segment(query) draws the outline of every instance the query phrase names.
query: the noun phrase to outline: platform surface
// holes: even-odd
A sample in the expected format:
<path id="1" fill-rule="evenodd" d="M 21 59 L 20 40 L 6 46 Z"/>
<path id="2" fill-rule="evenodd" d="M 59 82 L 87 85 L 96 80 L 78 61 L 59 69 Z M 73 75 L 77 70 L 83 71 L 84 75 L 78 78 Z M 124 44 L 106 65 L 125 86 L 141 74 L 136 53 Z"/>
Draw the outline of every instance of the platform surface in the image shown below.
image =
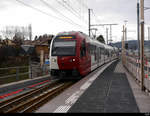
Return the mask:
<path id="1" fill-rule="evenodd" d="M 122 113 L 136 113 L 140 112 L 130 85 L 128 81 L 128 79 L 125 72 L 123 70 L 123 66 L 122 68 L 121 62 L 117 61 L 113 63 L 97 78 L 96 79 L 90 87 L 89 87 L 69 110 L 68 112 L 71 113 L 77 112 L 93 113 L 115 113 L 113 112 Z"/>

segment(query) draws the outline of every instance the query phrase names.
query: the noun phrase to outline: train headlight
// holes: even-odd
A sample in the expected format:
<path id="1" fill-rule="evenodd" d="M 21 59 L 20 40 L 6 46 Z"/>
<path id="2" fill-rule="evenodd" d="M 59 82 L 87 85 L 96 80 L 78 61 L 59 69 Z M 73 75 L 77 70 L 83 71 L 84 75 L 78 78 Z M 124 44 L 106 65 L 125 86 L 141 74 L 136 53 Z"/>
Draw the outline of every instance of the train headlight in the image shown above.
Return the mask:
<path id="1" fill-rule="evenodd" d="M 71 59 L 68 61 L 72 62 L 75 62 L 75 59 Z"/>

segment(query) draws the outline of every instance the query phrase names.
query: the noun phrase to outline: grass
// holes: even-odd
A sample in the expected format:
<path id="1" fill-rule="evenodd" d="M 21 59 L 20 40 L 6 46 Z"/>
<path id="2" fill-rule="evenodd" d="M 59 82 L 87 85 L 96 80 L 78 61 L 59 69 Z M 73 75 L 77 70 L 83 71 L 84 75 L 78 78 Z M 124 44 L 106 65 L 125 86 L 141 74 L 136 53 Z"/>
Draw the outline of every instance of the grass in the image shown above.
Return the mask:
<path id="1" fill-rule="evenodd" d="M 5 84 L 9 83 L 23 80 L 28 79 L 29 79 L 29 74 L 19 75 L 21 73 L 29 72 L 27 71 L 29 70 L 28 67 L 24 67 L 26 68 L 21 68 L 17 71 L 19 71 L 18 75 L 18 79 L 16 76 L 16 73 L 17 69 L 15 68 L 9 69 L 5 70 L 7 69 L 3 70 L 0 70 L 0 76 L 3 77 L 1 76 L 6 76 L 10 75 L 10 76 L 10 77 L 5 78 L 1 79 L 0 80 L 0 84 Z M 11 74 L 13 76 L 11 77 Z"/>
<path id="2" fill-rule="evenodd" d="M 6 78 L 2 79 L 0 79 L 0 85 L 5 84 L 12 83 L 10 82 L 15 82 L 27 79 L 29 79 L 29 74 L 27 74 L 19 76 L 18 80 L 16 77 L 16 76 Z"/>

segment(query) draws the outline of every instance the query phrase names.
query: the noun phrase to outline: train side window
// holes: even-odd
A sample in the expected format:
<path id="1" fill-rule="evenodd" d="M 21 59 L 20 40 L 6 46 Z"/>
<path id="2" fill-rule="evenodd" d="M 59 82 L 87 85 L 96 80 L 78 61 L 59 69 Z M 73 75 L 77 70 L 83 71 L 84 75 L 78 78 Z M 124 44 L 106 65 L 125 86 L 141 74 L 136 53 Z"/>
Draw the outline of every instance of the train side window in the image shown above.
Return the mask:
<path id="1" fill-rule="evenodd" d="M 110 57 L 110 54 L 108 49 L 107 53 L 108 51 L 108 57 Z"/>
<path id="2" fill-rule="evenodd" d="M 97 48 L 98 47 L 94 46 L 94 51 L 95 61 L 97 61 Z"/>
<path id="3" fill-rule="evenodd" d="M 100 48 L 101 50 L 101 55 L 104 55 L 104 48 Z"/>
<path id="4" fill-rule="evenodd" d="M 90 44 L 88 42 L 87 47 L 87 51 L 89 55 L 90 53 Z"/>
<path id="5" fill-rule="evenodd" d="M 86 45 L 84 40 L 81 45 L 80 54 L 81 57 L 86 56 Z"/>
<path id="6" fill-rule="evenodd" d="M 102 55 L 105 55 L 105 50 L 106 49 L 102 48 Z"/>
<path id="7" fill-rule="evenodd" d="M 108 52 L 107 48 L 105 52 L 107 57 L 109 57 L 109 50 Z"/>
<path id="8" fill-rule="evenodd" d="M 93 49 L 92 51 L 93 48 L 91 47 L 93 47 L 91 43 L 90 46 L 90 54 L 93 54 Z"/>

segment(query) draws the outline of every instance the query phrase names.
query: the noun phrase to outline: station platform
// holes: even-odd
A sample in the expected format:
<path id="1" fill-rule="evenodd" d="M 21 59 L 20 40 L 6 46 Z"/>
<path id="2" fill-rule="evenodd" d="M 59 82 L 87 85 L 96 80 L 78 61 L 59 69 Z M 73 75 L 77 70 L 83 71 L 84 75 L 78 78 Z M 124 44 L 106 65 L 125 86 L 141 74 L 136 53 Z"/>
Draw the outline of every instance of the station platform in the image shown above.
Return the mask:
<path id="1" fill-rule="evenodd" d="M 134 79 L 127 71 L 122 65 L 121 61 L 119 59 L 118 61 L 114 61 L 107 64 L 101 67 L 84 78 L 66 90 L 61 94 L 57 96 L 53 99 L 37 110 L 36 109 L 35 113 L 141 113 L 150 112 L 150 96 L 146 93 L 141 91 L 141 87 L 138 85 Z"/>
<path id="2" fill-rule="evenodd" d="M 134 96 L 131 88 L 125 73 L 123 73 L 121 69 L 122 69 L 118 63 L 122 63 L 117 61 L 113 63 L 105 70 L 104 71 L 83 94 L 69 110 L 68 112 L 84 112 L 103 113 L 122 112 L 127 112 L 138 113 L 139 111 L 139 109 Z"/>

